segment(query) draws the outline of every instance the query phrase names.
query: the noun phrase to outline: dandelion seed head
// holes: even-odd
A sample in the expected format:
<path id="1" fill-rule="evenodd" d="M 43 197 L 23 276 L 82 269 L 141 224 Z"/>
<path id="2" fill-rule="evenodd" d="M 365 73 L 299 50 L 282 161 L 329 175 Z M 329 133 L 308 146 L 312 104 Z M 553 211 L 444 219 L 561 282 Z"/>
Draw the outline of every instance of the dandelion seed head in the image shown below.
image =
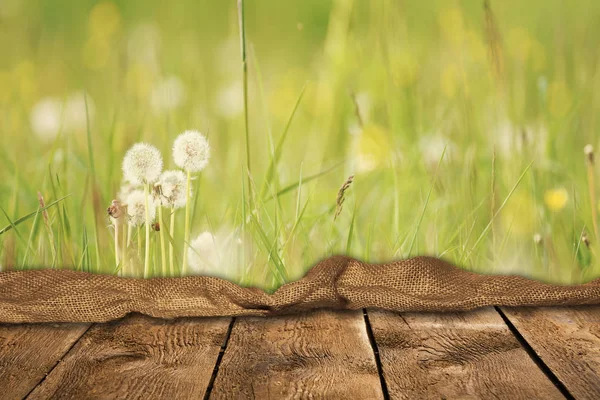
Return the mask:
<path id="1" fill-rule="evenodd" d="M 193 172 L 199 172 L 205 168 L 208 163 L 210 156 L 210 147 L 207 138 L 197 131 L 190 130 L 184 132 L 178 136 L 174 143 L 173 150 L 173 157 L 176 165 L 186 171 Z"/>
<path id="2" fill-rule="evenodd" d="M 243 257 L 249 257 L 248 249 L 241 240 L 239 233 L 227 227 L 221 227 L 216 233 L 210 232 L 203 232 L 190 242 L 190 246 L 188 249 L 188 260 L 191 274 L 198 275 L 213 276 L 231 280 L 239 279 Z"/>
<path id="3" fill-rule="evenodd" d="M 125 179 L 130 183 L 139 185 L 145 183 L 153 183 L 157 181 L 162 171 L 163 162 L 160 152 L 155 147 L 145 143 L 137 143 L 127 152 L 123 161 L 123 171 Z"/>
<path id="4" fill-rule="evenodd" d="M 211 232 L 204 232 L 199 235 L 190 243 L 190 247 L 188 249 L 188 263 L 193 272 L 197 274 L 201 274 L 209 272 L 217 266 L 219 255 L 218 249 L 215 242 L 215 238 Z"/>
<path id="5" fill-rule="evenodd" d="M 186 174 L 179 170 L 169 170 L 162 173 L 157 183 L 155 184 L 157 201 L 159 201 L 162 206 L 172 208 L 180 208 L 184 207 L 187 201 L 186 186 Z"/>
<path id="6" fill-rule="evenodd" d="M 121 185 L 120 189 L 117 195 L 117 199 L 122 203 L 124 203 L 127 201 L 127 197 L 135 190 L 139 190 L 138 186 L 130 183 L 126 181 L 124 181 Z"/>
<path id="7" fill-rule="evenodd" d="M 61 127 L 62 122 L 63 104 L 58 98 L 47 97 L 35 104 L 30 113 L 30 122 L 33 132 L 41 139 L 47 141 L 53 140 L 57 137 Z"/>
<path id="8" fill-rule="evenodd" d="M 128 195 L 126 200 L 127 210 L 128 219 L 130 224 L 135 227 L 140 226 L 145 223 L 146 217 L 145 195 L 143 191 L 139 190 L 135 190 Z M 149 212 L 150 220 L 154 220 L 156 216 L 156 206 L 153 199 L 149 197 Z"/>

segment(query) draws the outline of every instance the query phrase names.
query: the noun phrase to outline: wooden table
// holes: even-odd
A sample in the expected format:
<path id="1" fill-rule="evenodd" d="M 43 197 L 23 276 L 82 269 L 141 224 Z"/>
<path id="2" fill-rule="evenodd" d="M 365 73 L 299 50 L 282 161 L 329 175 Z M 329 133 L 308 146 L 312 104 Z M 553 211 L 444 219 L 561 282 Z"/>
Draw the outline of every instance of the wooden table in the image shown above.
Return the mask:
<path id="1" fill-rule="evenodd" d="M 253 317 L 161 320 L 133 314 L 121 320 L 99 324 L 46 324 L 0 325 L 0 399 L 82 399 L 95 398 L 236 399 L 323 398 L 346 399 L 493 399 L 600 399 L 600 306 L 564 308 L 488 308 L 466 313 L 395 313 L 372 310 L 344 311 L 319 310 L 311 313 L 270 318 Z"/>

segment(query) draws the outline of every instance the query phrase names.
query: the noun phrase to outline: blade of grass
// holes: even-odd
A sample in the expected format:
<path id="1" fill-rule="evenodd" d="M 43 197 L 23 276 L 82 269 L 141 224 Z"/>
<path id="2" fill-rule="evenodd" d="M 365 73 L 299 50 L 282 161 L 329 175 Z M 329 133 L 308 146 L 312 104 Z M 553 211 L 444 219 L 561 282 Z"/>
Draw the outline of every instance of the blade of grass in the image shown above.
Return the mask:
<path id="1" fill-rule="evenodd" d="M 30 231 L 29 238 L 27 244 L 26 250 L 24 256 L 21 266 L 23 268 L 24 268 L 27 262 L 28 255 L 30 251 L 31 247 L 31 243 L 32 243 L 37 224 L 38 218 L 40 212 L 38 206 L 38 210 L 36 211 L 31 230 Z"/>
<path id="2" fill-rule="evenodd" d="M 93 144 L 92 141 L 88 102 L 86 90 L 84 93 L 84 100 L 86 121 L 88 153 L 90 170 L 91 170 L 92 180 L 91 184 L 93 198 L 100 195 L 97 189 L 97 178 L 94 160 Z M 96 262 L 96 268 L 100 268 L 101 264 L 100 257 L 100 253 L 99 236 L 97 208 L 96 206 L 93 207 L 95 240 Z"/>
<path id="3" fill-rule="evenodd" d="M 271 158 L 267 171 L 263 185 L 260 192 L 260 197 L 263 198 L 267 190 L 267 183 L 271 181 L 276 170 L 276 168 L 280 160 L 284 143 L 288 135 L 291 124 L 298 109 L 302 99 L 304 95 L 307 84 L 305 83 L 303 86 L 294 106 L 290 116 L 282 133 L 278 140 L 277 144 Z"/>
<path id="4" fill-rule="evenodd" d="M 273 249 L 269 240 L 266 234 L 262 228 L 254 215 L 251 215 L 251 221 L 253 224 L 254 229 L 253 231 L 257 234 L 259 241 L 262 245 L 264 250 L 268 253 L 268 257 L 269 265 L 273 265 L 274 269 L 272 269 L 274 276 L 279 276 L 279 281 L 282 285 L 287 282 L 287 275 L 283 263 L 278 254 L 273 252 Z"/>
<path id="5" fill-rule="evenodd" d="M 528 165 L 523 172 L 503 202 L 495 213 L 492 217 L 490 221 L 480 235 L 471 249 L 466 255 L 467 260 L 482 241 L 485 236 L 490 229 L 493 223 L 502 210 L 518 187 L 520 183 L 523 179 L 535 161 L 531 161 Z M 461 257 L 460 262 L 461 264 L 465 257 Z"/>
<path id="6" fill-rule="evenodd" d="M 435 171 L 426 199 L 425 203 L 422 210 L 412 239 L 409 247 L 408 254 L 409 259 L 410 258 L 415 243 L 426 211 L 428 206 L 433 189 L 437 180 L 439 170 L 442 162 L 446 153 L 447 146 L 445 146 Z"/>
<path id="7" fill-rule="evenodd" d="M 303 185 L 320 177 L 334 170 L 339 167 L 345 163 L 345 161 L 341 161 L 331 167 L 313 175 L 309 176 L 305 178 L 300 182 L 300 181 L 295 182 L 287 186 L 286 186 L 277 193 L 277 196 L 280 196 L 294 190 L 294 189 L 298 188 L 300 183 Z M 272 199 L 271 197 L 268 197 L 263 200 L 265 203 Z"/>
<path id="8" fill-rule="evenodd" d="M 245 136 L 246 158 L 246 166 L 248 173 L 249 185 L 248 190 L 251 190 L 251 184 L 250 180 L 251 170 L 250 130 L 249 125 L 248 94 L 248 79 L 247 60 L 246 41 L 245 18 L 245 13 L 244 0 L 238 0 L 237 5 L 239 25 L 242 69 L 243 89 L 244 116 Z M 252 194 L 250 194 L 249 198 L 252 206 Z"/>
<path id="9" fill-rule="evenodd" d="M 71 195 L 72 194 L 68 194 L 50 203 L 43 208 L 39 208 L 39 209 L 15 220 L 16 221 L 12 221 L 7 216 L 7 218 L 11 223 L 4 228 L 0 230 L 0 235 L 5 233 L 31 218 L 36 215 L 36 213 L 44 211 L 57 204 Z"/>

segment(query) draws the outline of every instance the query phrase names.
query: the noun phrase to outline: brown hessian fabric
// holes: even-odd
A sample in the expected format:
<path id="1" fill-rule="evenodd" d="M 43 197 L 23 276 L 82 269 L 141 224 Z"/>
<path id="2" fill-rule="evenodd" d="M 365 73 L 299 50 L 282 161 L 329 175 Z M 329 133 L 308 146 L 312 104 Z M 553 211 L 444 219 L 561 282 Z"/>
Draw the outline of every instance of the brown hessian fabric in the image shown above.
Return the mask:
<path id="1" fill-rule="evenodd" d="M 38 322 L 102 322 L 122 317 L 131 312 L 137 312 L 156 317 L 167 318 L 201 316 L 239 316 L 243 315 L 264 316 L 295 312 L 322 307 L 351 309 L 376 308 L 398 311 L 458 311 L 493 305 L 504 306 L 535 306 L 600 304 L 600 279 L 582 285 L 564 286 L 547 284 L 517 276 L 482 275 L 462 270 L 435 258 L 421 257 L 379 265 L 364 263 L 347 257 L 337 256 L 320 262 L 301 280 L 284 285 L 271 295 L 258 289 L 244 288 L 225 280 L 213 277 L 194 277 L 137 279 L 62 270 L 17 271 L 0 273 L 0 322 L 11 323 Z"/>

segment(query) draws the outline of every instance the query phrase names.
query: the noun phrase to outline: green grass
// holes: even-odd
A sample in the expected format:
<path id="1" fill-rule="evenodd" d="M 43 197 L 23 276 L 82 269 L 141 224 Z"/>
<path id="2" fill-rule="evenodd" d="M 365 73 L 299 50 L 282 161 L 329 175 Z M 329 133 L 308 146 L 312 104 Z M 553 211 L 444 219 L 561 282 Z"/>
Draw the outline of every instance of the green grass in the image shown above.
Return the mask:
<path id="1" fill-rule="evenodd" d="M 487 273 L 517 273 L 551 282 L 576 283 L 600 276 L 600 241 L 594 228 L 598 183 L 591 195 L 584 146 L 590 143 L 599 149 L 600 73 L 598 48 L 600 3 L 584 0 L 565 8 L 563 2 L 535 0 L 522 4 L 490 0 L 487 12 L 480 0 L 456 1 L 428 0 L 423 2 L 311 0 L 289 7 L 275 0 L 165 3 L 155 0 L 106 3 L 54 1 L 48 8 L 25 2 L 14 14 L 3 16 L 0 67 L 0 269 L 66 268 L 99 273 L 117 274 L 112 226 L 105 211 L 121 186 L 120 162 L 128 147 L 141 140 L 160 148 L 167 169 L 175 168 L 170 151 L 176 135 L 189 128 L 205 132 L 213 149 L 209 166 L 192 181 L 191 241 L 206 230 L 214 234 L 214 247 L 196 255 L 210 262 L 202 272 L 270 290 L 302 276 L 316 262 L 333 254 L 345 254 L 375 263 L 419 255 L 439 256 L 467 269 Z M 181 269 L 184 241 L 184 210 L 176 211 L 174 233 L 169 230 L 170 210 L 163 210 L 167 245 L 174 245 L 176 273 Z M 162 267 L 158 233 L 152 230 L 150 276 L 159 275 Z M 355 176 L 339 216 L 334 220 L 337 192 L 351 174 Z M 42 98 L 56 99 L 44 113 L 45 123 L 34 111 Z M 134 228 L 130 253 L 137 254 L 138 236 Z M 598 179 L 598 164 L 591 167 L 592 180 Z M 40 207 L 37 192 L 45 198 L 45 208 Z"/>

